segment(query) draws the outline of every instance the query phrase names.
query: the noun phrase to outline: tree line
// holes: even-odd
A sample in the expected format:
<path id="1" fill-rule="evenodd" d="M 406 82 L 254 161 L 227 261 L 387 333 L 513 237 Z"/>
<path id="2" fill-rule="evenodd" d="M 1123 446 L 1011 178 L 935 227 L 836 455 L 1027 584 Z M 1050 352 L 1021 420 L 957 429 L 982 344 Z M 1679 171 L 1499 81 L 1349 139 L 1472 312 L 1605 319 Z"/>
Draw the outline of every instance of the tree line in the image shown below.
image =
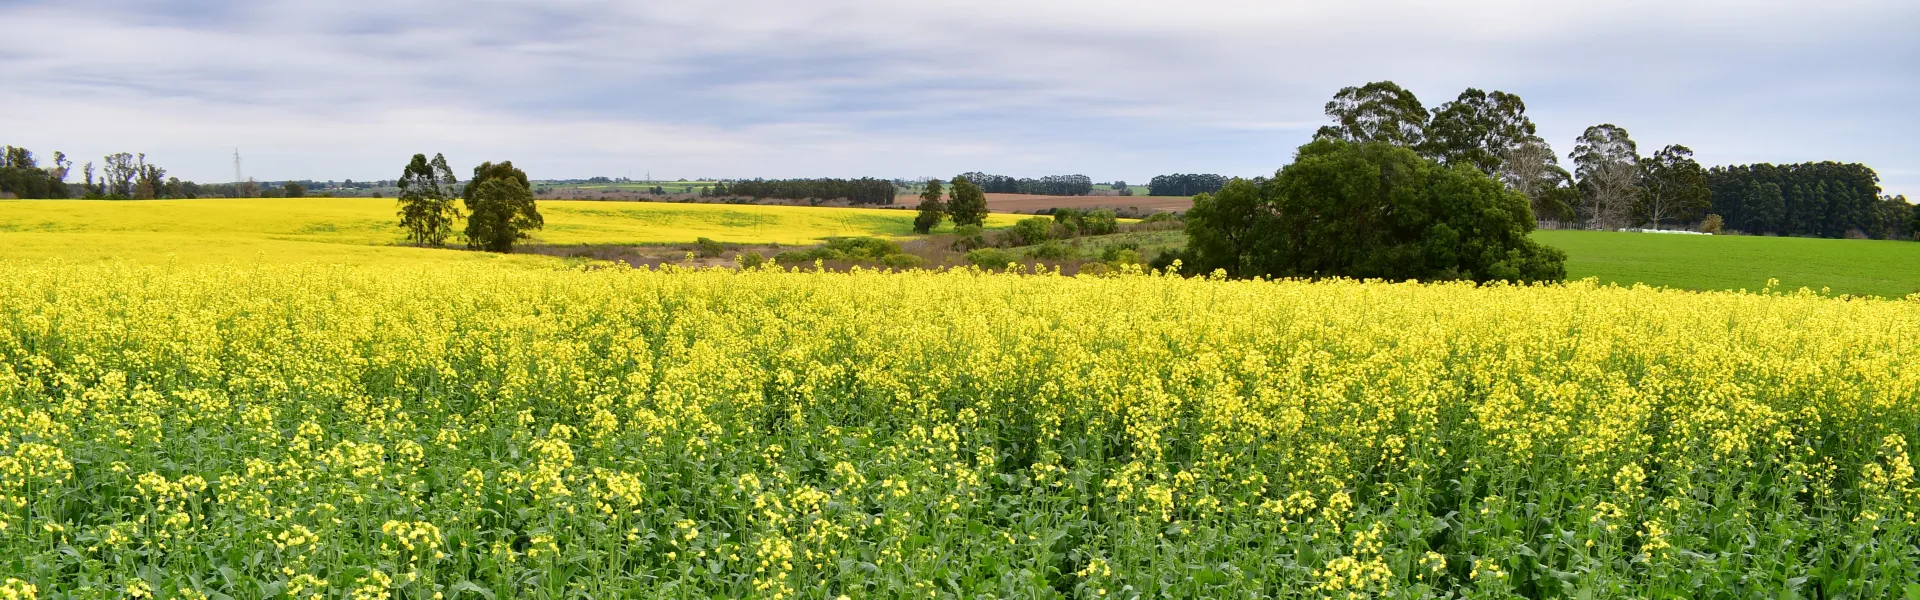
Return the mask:
<path id="1" fill-rule="evenodd" d="M 821 200 L 825 201 L 842 200 L 858 205 L 890 205 L 894 203 L 897 188 L 891 180 L 864 177 L 857 179 L 821 178 L 815 179 L 762 179 L 719 182 L 701 192 L 702 196 L 717 197 L 740 196 L 760 199 Z"/>
<path id="2" fill-rule="evenodd" d="M 1186 174 L 1177 173 L 1169 175 L 1154 176 L 1148 183 L 1149 196 L 1192 196 L 1200 194 L 1217 192 L 1223 188 L 1230 179 L 1226 176 L 1215 174 Z"/>
<path id="3" fill-rule="evenodd" d="M 1802 236 L 1841 237 L 1852 235 L 1882 239 L 1910 239 L 1920 228 L 1920 209 L 1910 206 L 1904 196 L 1881 196 L 1876 172 L 1862 165 L 1824 162 L 1781 165 L 1762 164 L 1715 167 L 1705 174 L 1715 212 L 1723 217 L 1726 227 L 1744 232 Z"/>
<path id="4" fill-rule="evenodd" d="M 1599 229 L 1682 226 L 1710 223 L 1714 214 L 1730 229 L 1752 232 L 1840 237 L 1853 232 L 1873 237 L 1911 237 L 1920 211 L 1900 198 L 1881 197 L 1877 175 L 1864 166 L 1823 163 L 1777 167 L 1768 164 L 1704 169 L 1685 145 L 1671 144 L 1645 156 L 1625 128 L 1609 123 L 1587 127 L 1568 156 L 1574 169 L 1563 168 L 1552 146 L 1538 136 L 1519 95 L 1468 88 L 1455 99 L 1429 112 L 1413 93 L 1388 80 L 1340 90 L 1324 109 L 1334 124 L 1319 128 L 1314 138 L 1361 143 L 1383 143 L 1408 149 L 1445 167 L 1469 166 L 1498 180 L 1528 198 L 1531 211 L 1541 220 Z M 1780 187 L 1779 214 L 1773 212 L 1776 203 L 1762 182 Z"/>
<path id="5" fill-rule="evenodd" d="M 177 199 L 255 197 L 302 197 L 315 190 L 330 189 L 362 189 L 387 185 L 391 182 L 324 182 L 305 180 L 274 182 L 199 183 L 167 175 L 166 169 L 148 161 L 144 153 L 115 153 L 104 156 L 97 167 L 91 160 L 77 168 L 63 152 L 55 151 L 50 161 L 43 163 L 26 147 L 0 146 L 0 195 L 23 199 Z M 68 181 L 78 174 L 79 181 Z"/>
<path id="6" fill-rule="evenodd" d="M 985 193 L 1025 194 L 1030 195 L 1077 196 L 1088 195 L 1093 191 L 1093 182 L 1088 176 L 1076 174 L 1072 175 L 1052 175 L 1039 178 L 1020 178 L 976 172 L 970 172 L 957 176 L 955 180 L 964 179 L 977 186 Z"/>

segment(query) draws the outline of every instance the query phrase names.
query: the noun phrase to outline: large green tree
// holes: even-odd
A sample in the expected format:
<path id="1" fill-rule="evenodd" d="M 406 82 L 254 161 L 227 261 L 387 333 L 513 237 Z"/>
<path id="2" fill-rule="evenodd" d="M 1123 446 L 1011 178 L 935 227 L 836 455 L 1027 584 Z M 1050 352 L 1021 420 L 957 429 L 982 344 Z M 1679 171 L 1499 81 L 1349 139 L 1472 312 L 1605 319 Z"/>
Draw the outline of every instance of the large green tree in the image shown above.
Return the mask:
<path id="1" fill-rule="evenodd" d="M 936 179 L 930 179 L 926 185 L 926 189 L 920 194 L 921 200 L 918 206 L 918 213 L 914 221 L 914 230 L 918 233 L 924 234 L 928 233 L 940 223 L 946 217 L 946 204 L 943 199 L 944 193 L 941 182 Z"/>
<path id="2" fill-rule="evenodd" d="M 417 244 L 441 246 L 453 231 L 454 223 L 461 215 L 454 203 L 453 187 L 457 182 L 443 155 L 437 153 L 430 162 L 423 154 L 415 154 L 398 181 L 398 195 L 400 226 L 406 229 L 408 240 Z"/>
<path id="3" fill-rule="evenodd" d="M 1692 151 L 1683 145 L 1670 145 L 1641 161 L 1643 178 L 1640 200 L 1636 212 L 1639 218 L 1657 228 L 1669 221 L 1687 222 L 1702 217 L 1711 206 L 1711 192 L 1707 184 L 1706 172 L 1694 158 Z"/>
<path id="4" fill-rule="evenodd" d="M 956 226 L 974 225 L 982 226 L 989 211 L 983 191 L 965 176 L 953 178 L 947 211 Z"/>
<path id="5" fill-rule="evenodd" d="M 1325 107 L 1325 114 L 1335 121 L 1335 125 L 1321 127 L 1315 134 L 1315 139 L 1329 139 L 1353 142 L 1381 142 L 1410 148 L 1419 146 L 1424 142 L 1429 114 L 1414 94 L 1390 81 L 1380 81 L 1341 89 Z"/>
<path id="6" fill-rule="evenodd" d="M 539 213 L 527 176 L 524 172 L 512 166 L 510 160 L 499 163 L 485 163 L 475 168 L 474 177 L 462 191 L 468 214 L 465 236 L 468 247 L 496 252 L 511 252 L 514 242 L 529 237 L 529 232 L 543 227 L 544 219 Z"/>
<path id="7" fill-rule="evenodd" d="M 1636 144 L 1625 129 L 1612 124 L 1590 126 L 1576 141 L 1576 146 L 1569 156 L 1573 160 L 1582 200 L 1581 207 L 1593 227 L 1611 229 L 1627 226 L 1631 220 L 1633 208 L 1639 197 L 1642 167 Z"/>
<path id="8" fill-rule="evenodd" d="M 1423 155 L 1449 166 L 1458 165 L 1472 166 L 1491 176 L 1500 173 L 1503 161 L 1513 149 L 1536 139 L 1536 125 L 1525 115 L 1526 106 L 1519 96 L 1500 91 L 1488 92 L 1469 87 L 1456 99 L 1436 109 L 1426 129 L 1426 138 L 1420 150 Z"/>
<path id="9" fill-rule="evenodd" d="M 1536 136 L 1531 136 L 1517 144 L 1505 149 L 1496 177 L 1513 190 L 1529 198 L 1536 219 L 1566 222 L 1574 219 L 1574 204 L 1578 202 L 1578 193 L 1569 172 L 1558 165 L 1556 154 L 1544 140 Z"/>
<path id="10" fill-rule="evenodd" d="M 1294 161 L 1265 182 L 1232 184 L 1194 209 L 1202 214 L 1188 220 L 1191 257 L 1198 269 L 1221 268 L 1236 276 L 1356 277 L 1396 280 L 1551 281 L 1565 278 L 1564 254 L 1527 237 L 1535 224 L 1527 199 L 1477 170 L 1463 166 L 1447 168 L 1406 148 L 1386 143 L 1353 143 L 1322 138 L 1300 148 Z"/>
<path id="11" fill-rule="evenodd" d="M 1193 205 L 1184 215 L 1188 237 L 1188 255 L 1183 270 L 1204 274 L 1223 269 L 1230 277 L 1243 277 L 1270 273 L 1279 270 L 1263 252 L 1262 244 L 1268 234 L 1275 233 L 1274 206 L 1255 182 L 1235 177 L 1216 193 L 1195 195 Z"/>

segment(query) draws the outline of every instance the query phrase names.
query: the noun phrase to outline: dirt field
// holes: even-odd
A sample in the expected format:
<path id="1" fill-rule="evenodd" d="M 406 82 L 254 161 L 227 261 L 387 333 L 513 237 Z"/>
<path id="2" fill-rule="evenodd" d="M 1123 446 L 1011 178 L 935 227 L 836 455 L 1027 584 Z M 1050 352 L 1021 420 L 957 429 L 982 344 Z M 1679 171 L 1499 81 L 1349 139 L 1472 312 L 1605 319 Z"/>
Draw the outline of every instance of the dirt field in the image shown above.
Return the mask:
<path id="1" fill-rule="evenodd" d="M 1192 200 L 1188 197 L 1124 196 L 1050 196 L 991 193 L 986 195 L 990 211 L 1006 213 L 1030 213 L 1049 208 L 1109 208 L 1117 210 L 1132 208 L 1144 213 L 1166 211 L 1183 212 L 1192 206 Z M 919 203 L 919 196 L 902 194 L 896 198 L 895 206 L 914 207 Z"/>

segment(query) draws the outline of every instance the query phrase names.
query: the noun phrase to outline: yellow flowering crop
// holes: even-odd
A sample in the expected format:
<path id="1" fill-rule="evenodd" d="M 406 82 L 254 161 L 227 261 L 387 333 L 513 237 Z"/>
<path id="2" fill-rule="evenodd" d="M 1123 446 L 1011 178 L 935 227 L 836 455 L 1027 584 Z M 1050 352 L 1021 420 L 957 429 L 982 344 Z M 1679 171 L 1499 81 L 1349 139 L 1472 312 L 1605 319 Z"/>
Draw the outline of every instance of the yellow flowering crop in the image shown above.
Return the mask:
<path id="1" fill-rule="evenodd" d="M 1645 288 L 1208 280 L 1133 274 L 1099 278 L 978 273 L 499 269 L 479 264 L 214 267 L 5 263 L 0 276 L 0 598 L 70 597 L 397 598 L 721 597 L 812 598 L 975 597 L 1779 597 L 1898 597 L 1920 578 L 1920 494 L 1909 447 L 1920 431 L 1920 302 L 1826 298 L 1813 293 L 1686 293 Z"/>

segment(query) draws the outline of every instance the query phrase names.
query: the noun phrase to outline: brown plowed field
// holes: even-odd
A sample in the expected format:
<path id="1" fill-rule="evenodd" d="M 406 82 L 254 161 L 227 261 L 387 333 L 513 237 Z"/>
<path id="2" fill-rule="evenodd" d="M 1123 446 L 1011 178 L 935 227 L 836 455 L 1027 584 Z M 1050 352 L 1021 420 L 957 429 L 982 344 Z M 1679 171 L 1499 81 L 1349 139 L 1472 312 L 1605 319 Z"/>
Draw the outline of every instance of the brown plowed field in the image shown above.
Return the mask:
<path id="1" fill-rule="evenodd" d="M 1141 196 L 1052 196 L 990 193 L 986 195 L 989 211 L 1007 213 L 1030 213 L 1049 208 L 1107 208 L 1119 210 L 1133 208 L 1143 212 L 1164 211 L 1184 212 L 1192 206 L 1191 197 Z M 916 207 L 921 199 L 916 195 L 902 194 L 896 198 L 896 206 Z"/>

